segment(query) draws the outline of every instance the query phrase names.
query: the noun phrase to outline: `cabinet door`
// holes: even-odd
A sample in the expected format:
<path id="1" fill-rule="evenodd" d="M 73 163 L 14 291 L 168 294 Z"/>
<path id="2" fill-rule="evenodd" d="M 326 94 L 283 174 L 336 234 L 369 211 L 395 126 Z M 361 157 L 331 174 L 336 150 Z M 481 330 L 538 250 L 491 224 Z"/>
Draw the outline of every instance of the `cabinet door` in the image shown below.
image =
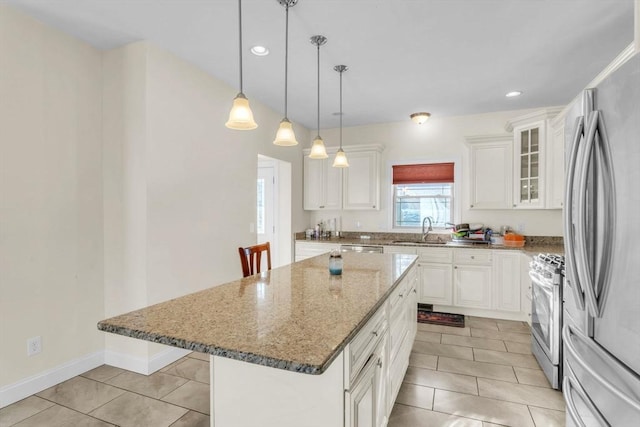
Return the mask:
<path id="1" fill-rule="evenodd" d="M 383 338 L 377 349 L 376 354 L 378 358 L 378 362 L 376 364 L 376 376 L 375 383 L 376 391 L 375 395 L 376 401 L 376 412 L 375 425 L 378 427 L 386 427 L 388 420 L 388 416 L 391 412 L 387 405 L 388 379 L 389 366 L 388 349 L 388 341 Z"/>
<path id="2" fill-rule="evenodd" d="M 520 312 L 520 263 L 521 257 L 519 252 L 494 251 L 493 260 L 493 275 L 494 283 L 493 292 L 494 308 L 500 310 Z"/>
<path id="3" fill-rule="evenodd" d="M 451 264 L 420 264 L 420 278 L 419 301 L 423 303 L 446 305 L 452 305 L 452 268 Z"/>
<path id="4" fill-rule="evenodd" d="M 547 151 L 547 209 L 560 209 L 563 207 L 564 193 L 564 150 L 565 146 L 564 135 L 564 121 L 559 121 L 561 122 L 552 129 Z"/>
<path id="5" fill-rule="evenodd" d="M 544 208 L 545 170 L 546 121 L 542 120 L 529 125 L 514 128 L 514 208 Z"/>
<path id="6" fill-rule="evenodd" d="M 314 210 L 321 209 L 323 205 L 323 199 L 324 187 L 323 183 L 326 160 L 311 159 L 307 156 L 304 156 L 303 169 L 303 178 L 304 182 L 303 191 L 303 209 L 308 210 Z"/>
<path id="7" fill-rule="evenodd" d="M 483 143 L 472 143 L 470 151 L 470 209 L 510 209 L 512 205 L 512 183 L 513 179 L 512 166 L 513 158 L 512 149 L 513 141 L 509 136 L 499 141 Z"/>
<path id="8" fill-rule="evenodd" d="M 377 398 L 376 394 L 377 358 L 372 358 L 362 371 L 360 376 L 352 388 L 346 392 L 346 401 L 348 405 L 346 414 L 347 416 L 346 425 L 352 427 L 376 427 L 376 418 L 377 416 L 376 403 Z"/>
<path id="9" fill-rule="evenodd" d="M 347 153 L 349 163 L 349 167 L 344 169 L 343 176 L 343 208 L 350 210 L 379 210 L 379 156 L 378 152 L 372 151 L 357 152 Z"/>
<path id="10" fill-rule="evenodd" d="M 323 160 L 324 164 L 324 186 L 323 193 L 324 191 L 323 209 L 338 210 L 342 207 L 342 184 L 343 168 L 334 168 L 332 165 L 332 160 Z"/>
<path id="11" fill-rule="evenodd" d="M 490 309 L 492 305 L 492 298 L 491 294 L 492 282 L 492 267 L 479 265 L 454 265 L 454 286 L 455 290 L 454 297 L 454 304 L 458 306 Z"/>

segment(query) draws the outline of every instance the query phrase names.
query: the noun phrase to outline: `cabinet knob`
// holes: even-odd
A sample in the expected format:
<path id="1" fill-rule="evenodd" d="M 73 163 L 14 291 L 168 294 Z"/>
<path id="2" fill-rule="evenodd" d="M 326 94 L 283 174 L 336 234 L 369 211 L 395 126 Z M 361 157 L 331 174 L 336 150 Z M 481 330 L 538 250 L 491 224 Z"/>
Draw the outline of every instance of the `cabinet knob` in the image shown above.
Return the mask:
<path id="1" fill-rule="evenodd" d="M 516 204 L 513 204 L 513 207 L 516 207 Z"/>
<path id="2" fill-rule="evenodd" d="M 377 337 L 378 336 L 378 332 L 377 331 L 373 331 L 372 334 Z"/>
<path id="3" fill-rule="evenodd" d="M 321 209 L 325 207 L 326 206 L 319 206 L 320 209 L 321 207 Z"/>
<path id="4" fill-rule="evenodd" d="M 459 267 L 455 266 L 454 265 L 454 269 L 457 269 Z"/>
<path id="5" fill-rule="evenodd" d="M 415 289 L 412 290 L 414 291 L 412 292 L 417 293 L 417 290 Z"/>
<path id="6" fill-rule="evenodd" d="M 470 205 L 470 208 L 473 208 L 474 206 L 475 205 Z"/>
<path id="7" fill-rule="evenodd" d="M 376 207 L 376 205 L 371 206 L 375 209 Z"/>
<path id="8" fill-rule="evenodd" d="M 475 259 L 475 256 L 471 256 L 471 259 Z"/>
<path id="9" fill-rule="evenodd" d="M 403 298 L 403 294 L 399 294 L 399 297 L 402 298 Z"/>
<path id="10" fill-rule="evenodd" d="M 379 366 L 381 369 L 383 364 L 381 359 L 379 357 L 377 364 L 378 368 Z"/>

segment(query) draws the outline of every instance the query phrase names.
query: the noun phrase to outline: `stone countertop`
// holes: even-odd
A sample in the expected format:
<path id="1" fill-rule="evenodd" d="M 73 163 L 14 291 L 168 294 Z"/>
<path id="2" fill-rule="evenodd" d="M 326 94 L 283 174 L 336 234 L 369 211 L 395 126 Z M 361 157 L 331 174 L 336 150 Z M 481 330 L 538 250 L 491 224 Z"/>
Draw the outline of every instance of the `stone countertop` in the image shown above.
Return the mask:
<path id="1" fill-rule="evenodd" d="M 262 365 L 309 374 L 321 374 L 382 304 L 417 259 L 416 255 L 394 254 L 367 254 L 345 253 L 342 276 L 330 276 L 328 269 L 328 256 L 319 256 L 285 266 L 98 322 L 98 330 Z"/>
<path id="2" fill-rule="evenodd" d="M 322 243 L 354 245 L 396 246 L 413 247 L 438 247 L 447 248 L 480 249 L 511 250 L 520 251 L 528 255 L 535 255 L 539 253 L 548 253 L 564 255 L 564 245 L 555 241 L 546 241 L 543 239 L 534 239 L 530 244 L 527 240 L 524 247 L 512 247 L 501 245 L 495 245 L 483 243 L 467 244 L 448 244 L 423 242 L 406 241 L 400 242 L 393 240 L 375 238 L 367 239 L 351 238 L 347 237 L 343 238 L 334 238 L 327 239 L 310 240 L 304 239 L 296 239 L 297 242 Z"/>

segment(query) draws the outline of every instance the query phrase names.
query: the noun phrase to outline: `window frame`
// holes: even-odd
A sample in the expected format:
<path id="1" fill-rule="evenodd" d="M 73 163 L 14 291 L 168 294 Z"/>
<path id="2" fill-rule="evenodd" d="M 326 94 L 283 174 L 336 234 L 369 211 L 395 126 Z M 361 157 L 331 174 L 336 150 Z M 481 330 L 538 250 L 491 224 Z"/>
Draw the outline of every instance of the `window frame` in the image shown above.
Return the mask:
<path id="1" fill-rule="evenodd" d="M 399 233 L 421 233 L 421 227 L 396 227 L 394 223 L 395 201 L 395 194 L 393 180 L 393 166 L 417 164 L 454 163 L 454 179 L 452 195 L 452 206 L 451 210 L 454 223 L 461 223 L 462 171 L 462 160 L 458 157 L 443 157 L 445 158 L 429 159 L 393 160 L 387 161 L 387 184 L 386 188 L 389 193 L 387 198 L 389 205 L 387 222 L 390 232 Z M 433 233 L 438 234 L 449 234 L 451 230 L 449 227 L 433 227 Z"/>

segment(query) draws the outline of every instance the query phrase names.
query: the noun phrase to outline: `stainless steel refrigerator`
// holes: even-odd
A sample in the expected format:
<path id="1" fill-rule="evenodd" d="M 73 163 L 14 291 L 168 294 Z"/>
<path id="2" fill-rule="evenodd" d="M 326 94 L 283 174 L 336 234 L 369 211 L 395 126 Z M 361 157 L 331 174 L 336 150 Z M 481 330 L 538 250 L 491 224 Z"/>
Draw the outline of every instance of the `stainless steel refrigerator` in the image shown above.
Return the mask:
<path id="1" fill-rule="evenodd" d="M 570 108 L 565 123 L 566 176 L 564 218 L 566 273 L 563 295 L 563 366 L 564 370 L 563 391 L 567 407 L 567 426 L 640 426 L 640 54 L 636 54 L 593 89 L 588 89 Z"/>

